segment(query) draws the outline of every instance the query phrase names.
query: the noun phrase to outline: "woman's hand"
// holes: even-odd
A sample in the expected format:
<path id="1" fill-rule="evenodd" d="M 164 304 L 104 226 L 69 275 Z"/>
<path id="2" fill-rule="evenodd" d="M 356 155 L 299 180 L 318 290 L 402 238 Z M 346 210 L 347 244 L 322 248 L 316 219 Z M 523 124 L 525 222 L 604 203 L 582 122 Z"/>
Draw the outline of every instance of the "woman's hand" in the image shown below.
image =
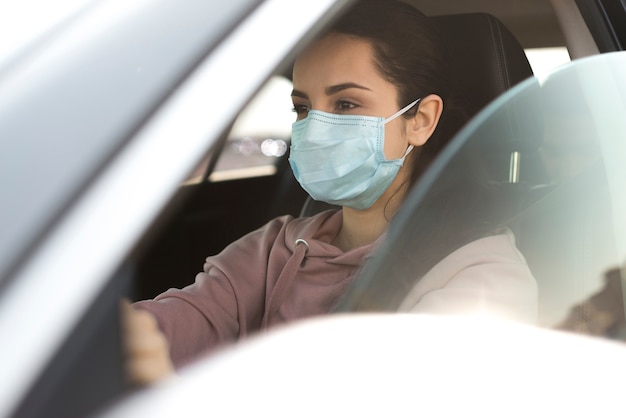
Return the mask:
<path id="1" fill-rule="evenodd" d="M 133 308 L 128 300 L 121 300 L 121 313 L 123 346 L 126 358 L 125 371 L 130 383 L 141 385 L 151 384 L 166 378 L 174 374 L 174 368 L 170 358 L 168 345 L 165 337 L 160 331 L 156 320 L 150 312 Z"/>

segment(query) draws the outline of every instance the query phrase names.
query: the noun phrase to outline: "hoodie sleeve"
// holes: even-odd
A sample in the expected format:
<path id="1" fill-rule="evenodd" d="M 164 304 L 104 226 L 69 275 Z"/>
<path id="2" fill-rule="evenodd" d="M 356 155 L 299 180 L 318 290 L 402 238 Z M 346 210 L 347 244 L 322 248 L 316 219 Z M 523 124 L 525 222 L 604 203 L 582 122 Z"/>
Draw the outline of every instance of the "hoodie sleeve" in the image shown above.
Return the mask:
<path id="1" fill-rule="evenodd" d="M 421 279 L 404 300 L 400 310 L 413 312 L 441 314 L 486 315 L 532 323 L 536 322 L 538 298 L 537 284 L 522 254 L 516 249 L 512 233 L 508 233 L 484 238 L 468 244 L 452 253 L 435 266 Z"/>
<path id="2" fill-rule="evenodd" d="M 218 347 L 222 344 L 235 341 L 249 332 L 258 329 L 263 315 L 267 283 L 267 265 L 275 242 L 282 242 L 276 238 L 283 234 L 290 217 L 282 217 L 273 220 L 260 229 L 241 238 L 228 246 L 218 255 L 207 258 L 202 272 L 197 275 L 194 283 L 182 289 L 171 289 L 161 294 L 154 299 L 135 303 L 135 308 L 149 310 L 155 317 L 169 344 L 172 360 L 178 368 L 201 355 Z"/>

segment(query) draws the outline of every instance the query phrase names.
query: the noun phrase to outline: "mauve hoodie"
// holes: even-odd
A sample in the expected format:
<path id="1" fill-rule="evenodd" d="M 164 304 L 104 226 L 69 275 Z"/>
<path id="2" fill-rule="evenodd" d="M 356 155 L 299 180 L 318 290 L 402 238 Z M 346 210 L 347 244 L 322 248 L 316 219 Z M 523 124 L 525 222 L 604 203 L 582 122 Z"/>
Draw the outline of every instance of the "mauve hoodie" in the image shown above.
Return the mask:
<path id="1" fill-rule="evenodd" d="M 195 283 L 182 289 L 170 289 L 153 300 L 138 302 L 134 306 L 153 312 L 169 344 L 172 360 L 177 368 L 222 344 L 238 340 L 253 332 L 296 319 L 328 313 L 367 257 L 382 239 L 345 253 L 331 244 L 341 227 L 342 211 L 328 211 L 309 218 L 280 217 L 229 245 L 218 255 L 207 258 L 203 272 L 197 275 Z M 454 251 L 430 270 L 408 294 L 399 311 L 446 314 L 471 314 L 490 315 L 528 322 L 537 321 L 537 285 L 522 254 L 516 249 L 514 235 L 507 229 L 501 233 L 476 240 Z"/>
<path id="2" fill-rule="evenodd" d="M 197 275 L 194 283 L 182 289 L 170 289 L 152 300 L 137 302 L 133 306 L 153 312 L 170 346 L 170 353 L 175 366 L 179 367 L 203 353 L 224 343 L 236 341 L 253 332 L 295 319 L 328 313 L 377 242 L 345 252 L 330 244 L 338 233 L 342 220 L 342 211 L 327 211 L 309 218 L 280 217 L 229 245 L 220 254 L 207 258 L 202 272 Z"/>

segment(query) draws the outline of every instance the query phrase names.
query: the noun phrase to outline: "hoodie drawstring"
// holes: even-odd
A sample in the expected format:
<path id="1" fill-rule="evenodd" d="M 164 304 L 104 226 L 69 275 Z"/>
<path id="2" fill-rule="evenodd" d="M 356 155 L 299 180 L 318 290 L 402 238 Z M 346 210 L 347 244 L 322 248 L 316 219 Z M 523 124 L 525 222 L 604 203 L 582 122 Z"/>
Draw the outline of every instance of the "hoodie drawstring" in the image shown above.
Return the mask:
<path id="1" fill-rule="evenodd" d="M 302 264 L 309 249 L 309 244 L 303 239 L 297 239 L 295 242 L 295 248 L 293 253 L 285 265 L 278 278 L 266 306 L 261 326 L 261 328 L 267 327 L 270 315 L 278 311 L 294 280 L 298 270 Z"/>

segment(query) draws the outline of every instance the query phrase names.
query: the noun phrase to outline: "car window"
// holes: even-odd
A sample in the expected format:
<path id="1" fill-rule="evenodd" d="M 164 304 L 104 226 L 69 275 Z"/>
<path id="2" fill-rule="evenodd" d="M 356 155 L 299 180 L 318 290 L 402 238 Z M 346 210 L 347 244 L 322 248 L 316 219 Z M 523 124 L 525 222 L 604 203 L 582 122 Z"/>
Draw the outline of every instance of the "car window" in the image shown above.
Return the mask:
<path id="1" fill-rule="evenodd" d="M 570 62 L 570 56 L 566 47 L 562 46 L 558 47 L 532 48 L 524 49 L 535 76 L 541 79 L 549 74 L 560 66 Z"/>
<path id="2" fill-rule="evenodd" d="M 542 326 L 615 338 L 626 337 L 622 281 L 626 258 L 626 167 L 623 162 L 626 157 L 626 79 L 626 53 L 613 53 L 579 60 L 559 68 L 545 77 L 529 79 L 495 101 L 464 128 L 416 186 L 390 228 L 388 239 L 355 283 L 354 293 L 368 304 L 349 302 L 341 308 L 396 309 L 409 289 L 418 284 L 421 277 L 442 258 L 471 241 L 504 227 L 513 232 L 516 243 L 538 284 L 538 323 Z"/>
<path id="3" fill-rule="evenodd" d="M 209 174 L 208 180 L 212 182 L 270 175 L 275 174 L 277 161 L 288 152 L 291 130 L 291 125 L 295 119 L 291 98 L 292 82 L 284 76 L 274 74 L 249 102 L 239 114 L 228 134 L 226 142 L 211 173 L 207 173 L 211 156 L 207 156 L 193 171 L 184 184 L 195 184 L 201 182 Z"/>

